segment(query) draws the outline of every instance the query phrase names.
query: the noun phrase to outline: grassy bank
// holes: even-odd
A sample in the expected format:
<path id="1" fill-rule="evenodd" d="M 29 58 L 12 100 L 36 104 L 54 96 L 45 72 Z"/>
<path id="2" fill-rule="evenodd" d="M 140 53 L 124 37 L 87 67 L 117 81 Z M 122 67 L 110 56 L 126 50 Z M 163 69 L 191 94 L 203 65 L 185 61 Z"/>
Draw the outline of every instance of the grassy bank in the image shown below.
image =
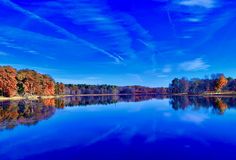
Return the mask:
<path id="1" fill-rule="evenodd" d="M 36 100 L 40 99 L 57 98 L 70 97 L 75 96 L 79 96 L 83 97 L 88 96 L 114 96 L 131 95 L 144 95 L 142 94 L 81 94 L 77 95 L 63 95 L 45 96 L 39 96 L 35 95 L 31 96 L 24 96 L 26 97 L 21 96 L 7 97 L 1 97 L 0 95 L 0 101 L 13 100 Z M 216 96 L 220 96 L 224 97 L 225 96 L 229 96 L 233 97 L 236 96 L 236 92 L 205 92 L 207 93 L 198 94 L 194 94 L 194 95 L 186 93 L 170 94 L 164 94 L 167 96 L 200 96 L 207 97 Z M 152 95 L 157 95 L 155 94 L 149 94 Z"/>
<path id="2" fill-rule="evenodd" d="M 236 92 L 231 92 L 227 91 L 229 92 L 206 92 L 202 94 L 204 95 L 236 95 Z"/>
<path id="3" fill-rule="evenodd" d="M 171 94 L 168 95 L 172 96 L 198 96 L 209 97 L 213 96 L 211 97 L 216 96 L 223 96 L 221 97 L 226 96 L 230 96 L 232 97 L 236 96 L 236 92 L 204 92 L 206 93 L 196 94 L 181 93 Z"/>
<path id="4" fill-rule="evenodd" d="M 32 100 L 36 100 L 42 98 L 40 99 L 54 98 L 67 97 L 72 95 L 62 95 L 48 96 L 39 96 L 33 95 L 35 96 L 29 96 L 25 97 L 21 96 L 7 97 L 0 97 L 0 101 L 13 100 L 21 100 L 25 99 Z"/>
<path id="5" fill-rule="evenodd" d="M 129 95 L 144 95 L 142 94 L 81 94 L 77 95 L 61 95 L 45 96 L 39 96 L 35 95 L 31 96 L 24 96 L 26 97 L 21 96 L 7 97 L 1 97 L 0 95 L 0 101 L 13 100 L 24 100 L 22 99 L 31 100 L 43 99 L 54 98 L 61 98 L 66 97 L 79 96 L 83 97 L 88 96 L 120 96 L 124 95 L 122 96 Z M 155 94 L 148 94 L 151 95 L 157 95 Z"/>

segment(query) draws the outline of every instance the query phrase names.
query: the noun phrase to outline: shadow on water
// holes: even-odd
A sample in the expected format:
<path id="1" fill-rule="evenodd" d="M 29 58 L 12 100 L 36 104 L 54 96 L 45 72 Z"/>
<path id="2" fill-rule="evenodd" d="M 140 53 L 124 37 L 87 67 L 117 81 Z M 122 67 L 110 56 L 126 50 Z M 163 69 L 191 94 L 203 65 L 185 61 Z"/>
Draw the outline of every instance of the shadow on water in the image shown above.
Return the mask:
<path id="1" fill-rule="evenodd" d="M 56 109 L 62 109 L 66 107 L 83 106 L 93 105 L 100 104 L 105 105 L 114 104 L 120 102 L 137 102 L 144 101 L 152 99 L 169 99 L 171 107 L 175 110 L 184 110 L 190 108 L 197 110 L 204 108 L 211 109 L 212 113 L 216 114 L 223 115 L 226 110 L 232 108 L 236 108 L 236 98 L 232 97 L 212 97 L 176 96 L 170 97 L 166 96 L 148 95 L 124 95 L 122 96 L 98 96 L 70 97 L 55 99 L 45 99 L 37 100 L 29 101 L 31 100 L 8 101 L 0 102 L 0 130 L 11 129 L 19 125 L 34 125 L 38 122 L 42 120 L 47 119 L 54 115 Z"/>

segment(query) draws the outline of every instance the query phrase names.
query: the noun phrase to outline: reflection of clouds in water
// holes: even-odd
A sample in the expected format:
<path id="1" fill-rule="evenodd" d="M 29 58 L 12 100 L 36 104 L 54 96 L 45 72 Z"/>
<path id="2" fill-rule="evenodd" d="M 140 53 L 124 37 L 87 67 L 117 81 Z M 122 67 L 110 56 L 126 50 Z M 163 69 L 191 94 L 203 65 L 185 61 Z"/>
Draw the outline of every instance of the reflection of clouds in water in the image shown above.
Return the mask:
<path id="1" fill-rule="evenodd" d="M 163 115 L 165 117 L 171 117 L 172 115 L 172 113 L 168 112 L 164 112 Z"/>
<path id="2" fill-rule="evenodd" d="M 147 143 L 151 143 L 157 141 L 158 137 L 157 134 L 153 134 L 153 135 L 147 137 L 146 142 Z"/>
<path id="3" fill-rule="evenodd" d="M 132 126 L 134 127 L 123 128 L 123 130 L 122 130 L 120 135 L 119 137 L 122 142 L 126 144 L 130 144 L 131 143 L 131 139 L 136 135 L 137 135 L 138 132 L 139 134 L 140 129 L 139 131 L 139 127 L 138 129 L 137 126 Z"/>
<path id="4" fill-rule="evenodd" d="M 132 100 L 119 98 L 114 100 L 125 100 L 130 103 L 122 102 L 113 105 L 114 99 L 102 97 L 98 99 L 94 97 L 87 98 L 83 97 L 80 98 L 65 98 L 64 101 L 65 106 L 68 106 L 56 113 L 54 118 L 51 118 L 36 126 L 25 129 L 18 127 L 14 128 L 11 132 L 0 132 L 0 144 L 4 146 L 9 146 L 2 149 L 6 154 L 11 155 L 12 151 L 17 150 L 13 158 L 27 156 L 27 155 L 58 150 L 70 147 L 75 148 L 90 149 L 105 144 L 116 141 L 126 147 L 133 146 L 142 145 L 142 147 L 167 144 L 166 142 L 174 142 L 180 149 L 191 149 L 195 150 L 196 144 L 209 148 L 212 147 L 211 142 L 215 140 L 219 142 L 235 143 L 235 131 L 233 127 L 235 123 L 234 119 L 236 111 L 230 108 L 235 106 L 235 98 L 221 98 L 228 105 L 230 110 L 224 115 L 219 116 L 215 115 L 213 117 L 211 111 L 215 102 L 216 98 L 208 98 L 192 97 L 184 98 L 178 97 L 173 101 L 176 106 L 174 111 L 171 104 L 168 99 L 162 100 L 153 100 L 136 103 L 130 102 L 138 98 L 132 98 Z M 6 104 L 9 109 L 4 111 L 7 115 L 11 105 Z M 37 102 L 34 108 L 41 108 Z M 13 105 L 17 108 L 18 103 Z M 51 107 L 41 107 L 47 109 Z M 25 148 L 29 149 L 25 153 Z M 18 135 L 20 130 L 21 136 Z M 106 101 L 110 103 L 102 103 Z M 58 104 L 56 101 L 54 104 Z M 22 105 L 20 105 L 22 110 Z M 43 114 L 44 112 L 39 112 Z"/>
<path id="5" fill-rule="evenodd" d="M 153 121 L 152 129 L 150 131 L 149 136 L 147 136 L 146 141 L 146 143 L 155 142 L 157 139 L 158 138 L 157 134 L 158 126 L 157 121 L 155 118 Z"/>
<path id="6" fill-rule="evenodd" d="M 189 113 L 186 114 L 184 114 L 181 118 L 182 121 L 191 122 L 196 124 L 200 124 L 206 120 L 210 118 L 206 115 L 204 114 Z"/>
<path id="7" fill-rule="evenodd" d="M 101 135 L 96 137 L 86 144 L 86 146 L 89 146 L 96 143 L 100 141 L 104 141 L 102 140 L 107 139 L 107 137 L 113 134 L 122 128 L 121 127 L 118 123 L 118 125 L 113 128 L 112 128 L 108 131 L 105 133 Z"/>

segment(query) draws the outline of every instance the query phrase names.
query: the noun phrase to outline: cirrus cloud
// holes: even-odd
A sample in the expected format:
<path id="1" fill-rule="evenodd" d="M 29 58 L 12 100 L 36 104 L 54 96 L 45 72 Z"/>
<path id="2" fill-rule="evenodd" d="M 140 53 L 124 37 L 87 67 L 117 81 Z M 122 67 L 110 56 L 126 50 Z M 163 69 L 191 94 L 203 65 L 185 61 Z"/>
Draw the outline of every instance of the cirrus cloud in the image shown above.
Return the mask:
<path id="1" fill-rule="evenodd" d="M 193 7 L 195 6 L 199 7 L 202 7 L 207 9 L 214 8 L 216 4 L 216 1 L 214 0 L 183 0 L 178 3 L 181 5 Z"/>
<path id="2" fill-rule="evenodd" d="M 0 51 L 0 56 L 7 56 L 8 54 L 6 52 Z"/>
<path id="3" fill-rule="evenodd" d="M 180 70 L 189 71 L 194 71 L 205 70 L 209 68 L 211 66 L 209 65 L 201 58 L 196 58 L 196 59 L 188 61 L 186 61 L 184 62 L 179 64 L 179 68 Z"/>

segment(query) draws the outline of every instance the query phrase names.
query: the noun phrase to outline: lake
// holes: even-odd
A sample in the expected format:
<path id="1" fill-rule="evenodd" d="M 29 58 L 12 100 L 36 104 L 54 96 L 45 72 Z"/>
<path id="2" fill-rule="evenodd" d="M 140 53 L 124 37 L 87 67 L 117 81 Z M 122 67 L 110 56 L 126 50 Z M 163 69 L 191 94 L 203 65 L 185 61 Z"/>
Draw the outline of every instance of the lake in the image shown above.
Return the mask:
<path id="1" fill-rule="evenodd" d="M 24 100 L 16 101 L 8 101 L 0 102 L 0 160 L 13 160 L 24 159 L 28 160 L 67 159 L 92 160 L 98 159 L 105 160 L 154 160 L 191 159 L 224 160 L 236 160 L 236 98 L 230 97 L 199 97 L 177 96 L 172 97 L 164 96 L 95 96 L 93 97 L 71 97 L 55 99 L 46 99 L 31 101 Z"/>

